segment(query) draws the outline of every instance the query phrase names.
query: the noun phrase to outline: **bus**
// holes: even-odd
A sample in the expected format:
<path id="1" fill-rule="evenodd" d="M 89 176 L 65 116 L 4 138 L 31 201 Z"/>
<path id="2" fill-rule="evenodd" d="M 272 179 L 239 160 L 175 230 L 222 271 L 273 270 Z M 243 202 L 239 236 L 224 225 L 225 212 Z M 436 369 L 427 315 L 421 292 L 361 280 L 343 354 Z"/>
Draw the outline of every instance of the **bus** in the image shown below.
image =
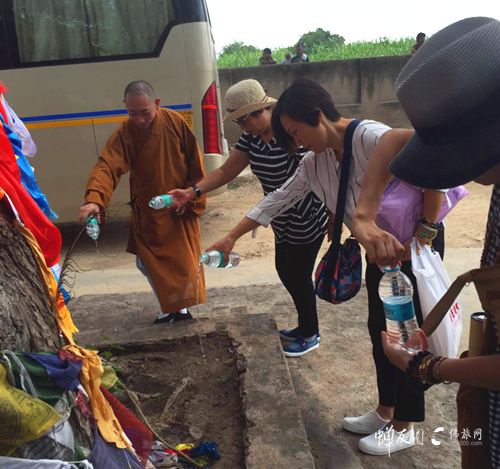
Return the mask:
<path id="1" fill-rule="evenodd" d="M 214 43 L 206 1 L 201 0 L 0 0 L 1 9 L 0 30 L 0 57 L 1 79 L 9 90 L 4 96 L 28 128 L 38 148 L 35 158 L 29 160 L 34 168 L 38 183 L 59 218 L 57 222 L 75 222 L 78 218 L 79 207 L 83 204 L 86 181 L 106 141 L 120 122 L 127 118 L 123 102 L 123 92 L 127 84 L 135 80 L 144 80 L 150 82 L 161 101 L 160 105 L 175 110 L 183 116 L 194 133 L 203 153 L 207 173 L 220 166 L 227 156 L 223 131 L 219 83 Z M 128 175 L 116 189 L 111 204 L 125 204 L 130 201 Z M 129 212 L 123 207 L 118 215 L 126 216 Z"/>

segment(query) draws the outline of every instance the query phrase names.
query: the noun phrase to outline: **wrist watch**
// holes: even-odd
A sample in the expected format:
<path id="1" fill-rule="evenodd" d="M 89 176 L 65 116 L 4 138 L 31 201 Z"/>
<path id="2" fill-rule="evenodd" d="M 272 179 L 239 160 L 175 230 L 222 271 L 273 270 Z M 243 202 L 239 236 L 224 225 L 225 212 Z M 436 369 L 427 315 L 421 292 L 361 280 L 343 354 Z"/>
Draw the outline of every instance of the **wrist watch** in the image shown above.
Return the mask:
<path id="1" fill-rule="evenodd" d="M 196 185 L 193 185 L 191 186 L 195 193 L 196 197 L 196 198 L 200 198 L 202 194 L 200 190 Z"/>

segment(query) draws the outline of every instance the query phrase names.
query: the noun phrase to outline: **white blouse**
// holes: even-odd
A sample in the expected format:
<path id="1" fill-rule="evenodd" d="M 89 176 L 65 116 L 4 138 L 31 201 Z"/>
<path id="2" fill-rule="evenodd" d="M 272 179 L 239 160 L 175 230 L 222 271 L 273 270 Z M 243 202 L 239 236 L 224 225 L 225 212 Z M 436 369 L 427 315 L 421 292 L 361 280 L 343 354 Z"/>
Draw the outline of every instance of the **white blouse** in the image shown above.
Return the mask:
<path id="1" fill-rule="evenodd" d="M 310 192 L 313 191 L 332 213 L 335 213 L 340 179 L 340 165 L 335 156 L 333 149 L 329 148 L 317 155 L 310 152 L 303 158 L 295 174 L 286 181 L 283 186 L 268 195 L 248 213 L 247 217 L 267 227 L 274 217 L 287 210 Z M 345 208 L 344 222 L 349 229 L 357 206 L 364 175 L 370 158 L 380 137 L 391 128 L 379 122 L 364 119 L 357 127 L 353 135 L 352 148 L 352 156 Z"/>

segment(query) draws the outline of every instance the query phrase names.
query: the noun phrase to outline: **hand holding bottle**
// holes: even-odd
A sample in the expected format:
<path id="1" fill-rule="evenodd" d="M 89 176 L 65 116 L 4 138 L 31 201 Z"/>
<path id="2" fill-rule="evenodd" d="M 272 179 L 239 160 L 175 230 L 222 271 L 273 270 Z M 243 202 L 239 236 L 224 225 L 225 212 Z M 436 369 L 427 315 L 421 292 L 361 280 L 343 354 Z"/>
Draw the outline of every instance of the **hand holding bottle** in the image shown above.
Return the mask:
<path id="1" fill-rule="evenodd" d="M 95 215 L 98 222 L 102 221 L 101 220 L 100 217 L 100 213 L 101 209 L 98 204 L 94 203 L 88 203 L 80 207 L 79 220 L 82 225 L 84 225 L 89 217 L 91 217 Z"/>
<path id="2" fill-rule="evenodd" d="M 387 333 L 383 331 L 381 332 L 382 340 L 382 344 L 385 354 L 388 358 L 391 363 L 403 371 L 405 371 L 408 366 L 408 361 L 412 358 L 412 354 L 408 354 L 408 349 L 404 348 L 399 344 L 390 339 Z M 419 339 L 421 342 L 421 350 L 428 350 L 428 343 L 427 338 L 425 334 L 422 330 L 419 330 Z M 418 353 L 415 350 L 414 354 Z"/>
<path id="3" fill-rule="evenodd" d="M 216 242 L 204 252 L 214 251 L 218 251 L 223 253 L 223 265 L 226 266 L 229 259 L 230 254 L 234 248 L 235 242 L 233 239 L 228 236 Z"/>
<path id="4" fill-rule="evenodd" d="M 190 201 L 196 198 L 194 191 L 191 187 L 187 189 L 175 189 L 166 193 L 175 199 L 177 204 L 175 207 L 179 209 L 183 207 Z"/>

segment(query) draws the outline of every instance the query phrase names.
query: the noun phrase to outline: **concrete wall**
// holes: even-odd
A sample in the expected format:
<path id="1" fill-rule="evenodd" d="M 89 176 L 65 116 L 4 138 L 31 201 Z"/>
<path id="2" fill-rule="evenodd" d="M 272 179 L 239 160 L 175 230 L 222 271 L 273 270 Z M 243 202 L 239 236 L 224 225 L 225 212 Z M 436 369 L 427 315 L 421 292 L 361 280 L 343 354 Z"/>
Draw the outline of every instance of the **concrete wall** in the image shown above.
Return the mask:
<path id="1" fill-rule="evenodd" d="M 279 98 L 281 92 L 289 86 L 295 78 L 307 77 L 321 84 L 332 96 L 336 106 L 343 116 L 362 119 L 372 119 L 380 121 L 392 127 L 411 127 L 409 122 L 396 98 L 395 87 L 395 81 L 400 72 L 411 56 L 410 55 L 342 60 L 296 64 L 263 66 L 223 69 L 219 69 L 219 76 L 223 107 L 225 111 L 224 97 L 227 90 L 230 86 L 244 79 L 252 78 L 259 81 L 272 97 Z M 233 123 L 225 123 L 225 136 L 230 144 L 237 141 L 241 133 L 240 128 Z"/>

